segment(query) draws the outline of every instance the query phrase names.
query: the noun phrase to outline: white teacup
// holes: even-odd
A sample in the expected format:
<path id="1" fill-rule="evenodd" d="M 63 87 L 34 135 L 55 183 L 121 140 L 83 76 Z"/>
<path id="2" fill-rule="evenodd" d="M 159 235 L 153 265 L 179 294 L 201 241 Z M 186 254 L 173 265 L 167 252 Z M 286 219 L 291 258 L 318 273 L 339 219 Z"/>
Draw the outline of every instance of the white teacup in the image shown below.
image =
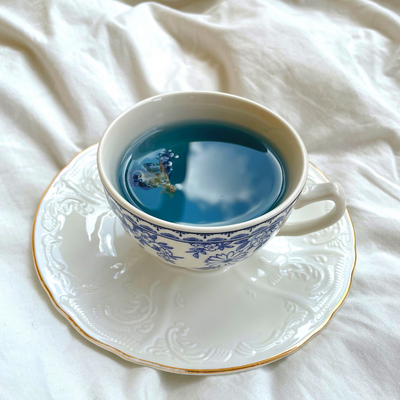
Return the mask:
<path id="1" fill-rule="evenodd" d="M 240 262 L 252 255 L 276 235 L 294 236 L 307 234 L 327 227 L 337 222 L 345 212 L 345 194 L 340 184 L 330 182 L 305 187 L 308 171 L 308 162 L 306 149 L 300 137 L 289 124 L 273 112 L 255 102 L 236 96 L 213 92 L 179 92 L 149 98 L 131 107 L 118 116 L 103 134 L 98 150 L 98 170 L 110 205 L 128 233 L 148 252 L 169 264 L 193 270 L 214 270 Z M 216 120 L 238 125 L 252 130 L 265 137 L 278 151 L 284 160 L 288 177 L 284 196 L 276 207 L 262 216 L 237 224 L 211 227 L 176 224 L 159 219 L 144 212 L 128 202 L 117 189 L 120 162 L 129 145 L 143 133 L 161 124 L 202 119 L 207 120 Z M 326 215 L 306 221 L 291 223 L 286 222 L 293 208 L 298 209 L 311 203 L 331 199 L 335 204 L 334 208 Z"/>

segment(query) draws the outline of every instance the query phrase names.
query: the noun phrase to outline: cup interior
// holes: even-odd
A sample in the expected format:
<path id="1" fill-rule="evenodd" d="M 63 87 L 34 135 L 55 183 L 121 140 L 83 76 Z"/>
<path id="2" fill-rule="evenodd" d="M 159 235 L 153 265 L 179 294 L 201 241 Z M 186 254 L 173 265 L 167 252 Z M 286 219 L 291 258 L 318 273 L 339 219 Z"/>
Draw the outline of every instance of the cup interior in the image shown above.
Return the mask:
<path id="1" fill-rule="evenodd" d="M 99 146 L 98 155 L 98 164 L 100 176 L 104 185 L 113 197 L 126 208 L 140 214 L 146 214 L 126 201 L 119 192 L 119 185 L 118 176 L 121 160 L 130 144 L 147 131 L 160 125 L 169 123 L 196 120 L 215 120 L 244 127 L 253 131 L 264 138 L 276 151 L 281 158 L 286 170 L 286 187 L 284 195 L 276 209 L 266 213 L 269 214 L 292 202 L 304 185 L 308 169 L 307 155 L 304 145 L 299 136 L 285 121 L 271 111 L 251 101 L 236 96 L 219 93 L 207 92 L 182 92 L 157 96 L 143 101 L 123 112 L 109 127 L 104 133 Z"/>

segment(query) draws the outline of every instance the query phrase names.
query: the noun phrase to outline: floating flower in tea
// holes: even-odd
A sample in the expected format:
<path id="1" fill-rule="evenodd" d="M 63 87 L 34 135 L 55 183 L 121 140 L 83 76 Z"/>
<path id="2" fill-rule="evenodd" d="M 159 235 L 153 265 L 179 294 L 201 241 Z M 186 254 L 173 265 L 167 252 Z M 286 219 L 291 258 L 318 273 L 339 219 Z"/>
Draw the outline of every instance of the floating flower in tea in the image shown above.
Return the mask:
<path id="1" fill-rule="evenodd" d="M 177 189 L 170 181 L 169 177 L 172 170 L 173 164 L 171 160 L 176 155 L 170 150 L 160 153 L 158 159 L 159 163 L 144 163 L 143 166 L 146 169 L 147 173 L 144 173 L 140 171 L 135 171 L 133 175 L 133 183 L 135 187 L 141 188 L 145 190 L 149 190 L 152 188 L 156 188 L 162 186 L 164 187 L 172 193 L 174 193 Z"/>

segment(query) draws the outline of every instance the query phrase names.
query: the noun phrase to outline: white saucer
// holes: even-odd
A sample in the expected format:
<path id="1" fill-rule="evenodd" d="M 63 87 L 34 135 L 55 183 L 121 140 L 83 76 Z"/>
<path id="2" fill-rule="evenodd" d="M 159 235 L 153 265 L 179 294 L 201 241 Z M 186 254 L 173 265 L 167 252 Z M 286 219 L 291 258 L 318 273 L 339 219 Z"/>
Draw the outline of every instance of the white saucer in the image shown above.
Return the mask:
<path id="1" fill-rule="evenodd" d="M 348 212 L 335 226 L 303 237 L 277 237 L 251 258 L 224 271 L 199 273 L 168 266 L 149 255 L 129 238 L 107 204 L 97 170 L 95 145 L 82 152 L 59 173 L 46 192 L 38 208 L 33 229 L 33 253 L 38 276 L 54 305 L 85 338 L 129 361 L 171 372 L 187 374 L 217 374 L 241 371 L 266 364 L 291 354 L 324 328 L 341 305 L 349 291 L 356 258 L 354 229 Z M 293 213 L 291 220 L 298 220 L 326 212 L 330 207 L 329 203 L 319 203 Z M 317 183 L 328 180 L 310 164 L 309 181 Z"/>

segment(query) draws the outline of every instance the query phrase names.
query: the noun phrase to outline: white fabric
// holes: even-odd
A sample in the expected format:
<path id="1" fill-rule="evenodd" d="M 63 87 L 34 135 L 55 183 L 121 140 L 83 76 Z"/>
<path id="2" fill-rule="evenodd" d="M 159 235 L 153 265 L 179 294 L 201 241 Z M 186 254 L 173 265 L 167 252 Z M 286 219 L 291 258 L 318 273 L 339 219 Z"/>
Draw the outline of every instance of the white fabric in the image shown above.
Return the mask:
<path id="1" fill-rule="evenodd" d="M 400 397 L 400 264 L 400 180 L 400 2 L 396 0 L 306 1 L 261 0 L 129 2 L 97 1 L 42 1 L 2 0 L 0 7 L 0 195 L 1 200 L 0 261 L 0 399 L 7 399 L 228 399 L 394 399 Z M 156 94 L 183 90 L 209 90 L 233 93 L 256 101 L 276 111 L 296 128 L 305 142 L 310 158 L 330 179 L 339 181 L 345 189 L 358 240 L 358 260 L 351 291 L 344 305 L 325 330 L 303 348 L 286 359 L 252 371 L 224 376 L 204 377 L 174 375 L 129 363 L 83 339 L 53 307 L 37 278 L 31 256 L 31 226 L 40 197 L 56 173 L 79 151 L 98 141 L 105 128 L 120 112 L 137 101 Z"/>

